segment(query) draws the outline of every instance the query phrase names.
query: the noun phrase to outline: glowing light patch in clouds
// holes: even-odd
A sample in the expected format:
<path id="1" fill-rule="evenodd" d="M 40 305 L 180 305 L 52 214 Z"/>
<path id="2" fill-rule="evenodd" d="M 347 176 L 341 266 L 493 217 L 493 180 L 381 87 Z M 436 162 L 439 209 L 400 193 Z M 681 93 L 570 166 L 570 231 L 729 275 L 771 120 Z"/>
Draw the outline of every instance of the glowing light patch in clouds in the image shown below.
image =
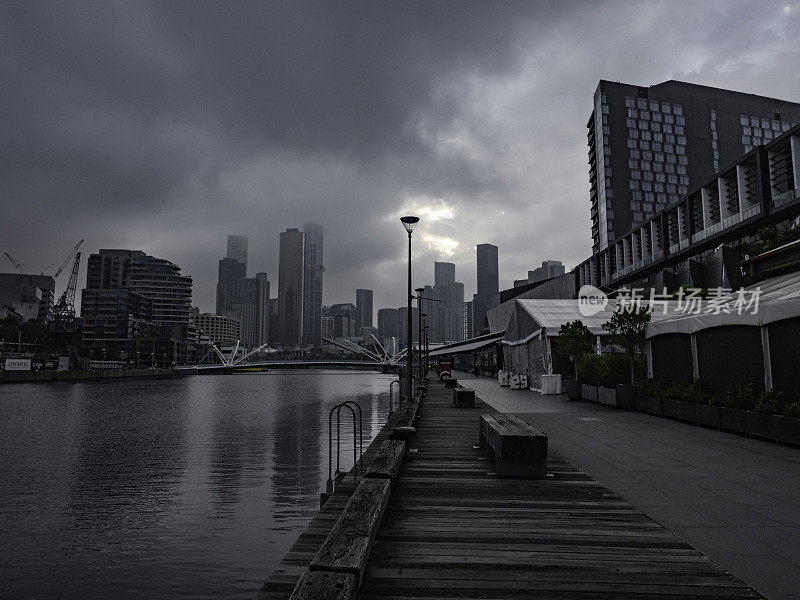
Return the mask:
<path id="1" fill-rule="evenodd" d="M 442 235 L 436 235 L 435 228 L 430 225 L 439 221 L 452 220 L 455 215 L 455 209 L 442 200 L 423 198 L 414 198 L 406 201 L 399 212 L 398 217 L 406 214 L 420 216 L 420 238 L 430 247 L 442 255 L 452 256 L 460 244 L 456 239 Z"/>

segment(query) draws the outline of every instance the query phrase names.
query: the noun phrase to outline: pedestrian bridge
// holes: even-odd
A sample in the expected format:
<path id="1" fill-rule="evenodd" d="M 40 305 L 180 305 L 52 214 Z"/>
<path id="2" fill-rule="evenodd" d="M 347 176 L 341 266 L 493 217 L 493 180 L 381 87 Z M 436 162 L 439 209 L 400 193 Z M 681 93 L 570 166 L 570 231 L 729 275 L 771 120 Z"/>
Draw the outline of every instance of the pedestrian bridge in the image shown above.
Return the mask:
<path id="1" fill-rule="evenodd" d="M 246 362 L 230 365 L 217 364 L 207 365 L 191 365 L 176 367 L 175 371 L 197 373 L 216 373 L 249 372 L 276 369 L 314 369 L 324 368 L 339 369 L 372 370 L 380 371 L 384 373 L 398 373 L 401 365 L 368 361 L 336 360 L 295 360 L 293 361 L 268 361 Z"/>

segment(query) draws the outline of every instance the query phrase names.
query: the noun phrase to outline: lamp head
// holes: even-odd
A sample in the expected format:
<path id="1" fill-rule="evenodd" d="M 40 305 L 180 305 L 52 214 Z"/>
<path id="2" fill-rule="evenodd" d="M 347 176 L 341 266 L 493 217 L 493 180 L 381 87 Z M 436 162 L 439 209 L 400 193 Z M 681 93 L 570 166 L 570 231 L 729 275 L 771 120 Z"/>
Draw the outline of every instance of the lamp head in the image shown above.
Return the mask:
<path id="1" fill-rule="evenodd" d="M 409 235 L 413 230 L 420 219 L 416 216 L 404 216 L 400 219 Z"/>

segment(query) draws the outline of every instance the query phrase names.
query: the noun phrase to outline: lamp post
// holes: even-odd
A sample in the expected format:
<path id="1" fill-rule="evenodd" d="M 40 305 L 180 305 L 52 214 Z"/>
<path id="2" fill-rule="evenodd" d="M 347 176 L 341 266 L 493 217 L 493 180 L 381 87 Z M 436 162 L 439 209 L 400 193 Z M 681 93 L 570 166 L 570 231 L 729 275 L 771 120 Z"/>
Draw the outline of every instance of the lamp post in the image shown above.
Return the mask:
<path id="1" fill-rule="evenodd" d="M 413 342 L 412 311 L 412 285 L 411 264 L 412 252 L 411 239 L 413 230 L 419 221 L 419 217 L 413 216 L 404 216 L 400 219 L 408 235 L 408 267 L 407 288 L 408 292 L 407 305 L 407 400 L 410 401 L 413 396 L 413 386 L 412 382 L 413 376 L 412 356 Z"/>
<path id="2" fill-rule="evenodd" d="M 423 345 L 423 325 L 426 315 L 425 313 L 421 313 L 421 307 L 417 310 L 420 310 L 419 321 L 418 328 L 419 326 L 418 339 L 419 360 L 420 382 L 425 376 L 426 370 L 425 372 L 423 365 L 424 354 Z"/>
<path id="3" fill-rule="evenodd" d="M 421 384 L 422 377 L 421 362 L 422 351 L 421 346 L 421 341 L 422 329 L 421 331 L 422 313 L 421 303 L 422 301 L 422 293 L 424 292 L 424 288 L 415 288 L 418 312 L 418 331 L 417 342 L 418 380 Z"/>
<path id="4" fill-rule="evenodd" d="M 423 335 L 424 343 L 424 370 L 427 375 L 429 367 L 429 359 L 428 336 L 428 331 L 429 327 L 426 323 L 425 319 L 423 319 L 423 325 L 424 337 Z"/>

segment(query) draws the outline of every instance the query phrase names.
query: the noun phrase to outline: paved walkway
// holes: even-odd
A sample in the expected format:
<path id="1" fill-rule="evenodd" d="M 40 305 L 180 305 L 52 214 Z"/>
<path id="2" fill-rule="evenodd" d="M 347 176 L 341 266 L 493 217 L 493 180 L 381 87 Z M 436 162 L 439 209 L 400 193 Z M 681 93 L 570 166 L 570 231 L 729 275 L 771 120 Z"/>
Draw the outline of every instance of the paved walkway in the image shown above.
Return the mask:
<path id="1" fill-rule="evenodd" d="M 548 434 L 551 448 L 708 556 L 717 563 L 772 600 L 800 600 L 800 450 L 639 413 L 622 411 L 595 404 L 569 401 L 565 396 L 544 396 L 532 391 L 518 391 L 500 387 L 494 380 L 458 373 L 456 377 L 475 390 L 480 398 L 501 412 L 513 413 Z"/>

